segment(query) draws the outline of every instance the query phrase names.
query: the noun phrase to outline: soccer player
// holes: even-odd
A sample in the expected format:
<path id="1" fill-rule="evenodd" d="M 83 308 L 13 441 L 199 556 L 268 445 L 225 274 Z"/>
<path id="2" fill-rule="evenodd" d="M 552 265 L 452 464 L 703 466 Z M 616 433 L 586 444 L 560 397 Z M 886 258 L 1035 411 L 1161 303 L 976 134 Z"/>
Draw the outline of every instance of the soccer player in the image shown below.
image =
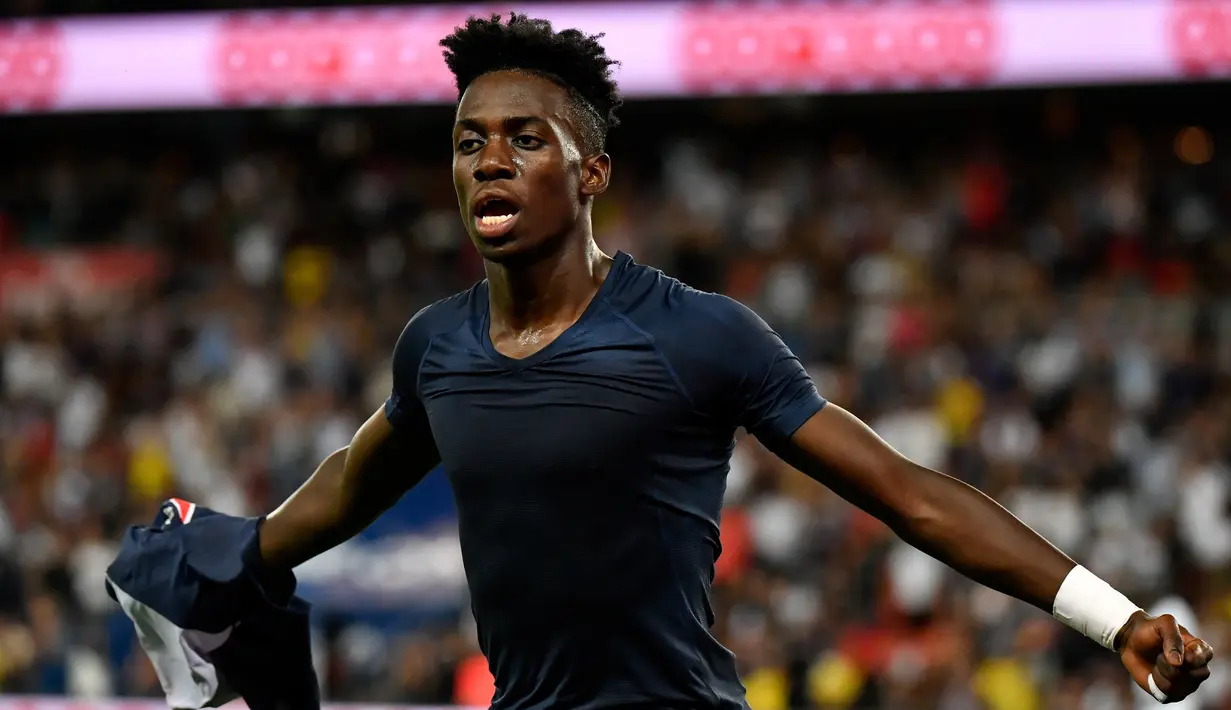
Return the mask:
<path id="1" fill-rule="evenodd" d="M 600 38 L 515 15 L 472 18 L 441 42 L 460 94 L 452 132 L 454 181 L 465 228 L 484 261 L 487 279 L 411 317 L 394 350 L 392 394 L 355 435 L 350 445 L 328 457 L 300 489 L 264 520 L 260 533 L 262 562 L 273 569 L 287 570 L 357 534 L 441 462 L 455 492 L 463 557 L 481 646 L 496 680 L 493 707 L 502 710 L 639 708 L 734 709 L 747 707 L 732 655 L 712 635 L 709 593 L 719 546 L 719 518 L 734 434 L 742 426 L 781 458 L 885 522 L 904 539 L 978 582 L 1032 604 L 1117 653 L 1136 683 L 1164 703 L 1185 698 L 1208 676 L 1212 649 L 1166 616 L 1151 617 L 976 489 L 905 459 L 851 414 L 822 398 L 796 357 L 758 316 L 732 299 L 693 289 L 622 254 L 601 253 L 592 236 L 591 207 L 608 186 L 613 166 L 603 144 L 621 103 Z"/>

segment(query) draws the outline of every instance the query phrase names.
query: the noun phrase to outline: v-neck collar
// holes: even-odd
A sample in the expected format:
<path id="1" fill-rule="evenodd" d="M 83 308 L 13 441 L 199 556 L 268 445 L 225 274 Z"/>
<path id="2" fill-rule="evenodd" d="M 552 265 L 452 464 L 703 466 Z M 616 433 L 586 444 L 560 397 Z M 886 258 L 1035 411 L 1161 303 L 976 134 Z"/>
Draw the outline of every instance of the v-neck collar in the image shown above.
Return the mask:
<path id="1" fill-rule="evenodd" d="M 523 358 L 513 358 L 500 353 L 493 344 L 490 334 L 491 312 L 490 296 L 487 292 L 491 284 L 485 286 L 483 313 L 479 337 L 485 352 L 492 361 L 510 370 L 522 370 L 549 358 L 563 348 L 583 329 L 585 324 L 601 306 L 602 302 L 614 286 L 624 269 L 631 260 L 630 256 L 622 251 L 617 251 L 610 269 L 597 291 L 579 318 L 543 348 Z"/>

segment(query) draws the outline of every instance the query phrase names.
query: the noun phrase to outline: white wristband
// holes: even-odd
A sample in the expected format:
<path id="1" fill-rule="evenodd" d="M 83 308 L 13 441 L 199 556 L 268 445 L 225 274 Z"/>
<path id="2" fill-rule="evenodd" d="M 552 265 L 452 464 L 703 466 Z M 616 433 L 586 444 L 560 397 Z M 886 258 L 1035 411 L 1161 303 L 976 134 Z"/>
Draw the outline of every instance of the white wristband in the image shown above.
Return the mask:
<path id="1" fill-rule="evenodd" d="M 1152 673 L 1148 677 L 1148 690 L 1155 699 L 1161 703 L 1167 703 L 1169 697 L 1158 686 Z"/>
<path id="2" fill-rule="evenodd" d="M 1054 601 L 1053 616 L 1062 623 L 1083 634 L 1106 648 L 1113 650 L 1116 636 L 1132 615 L 1141 609 L 1122 594 L 1079 564 L 1068 575 L 1063 582 Z"/>

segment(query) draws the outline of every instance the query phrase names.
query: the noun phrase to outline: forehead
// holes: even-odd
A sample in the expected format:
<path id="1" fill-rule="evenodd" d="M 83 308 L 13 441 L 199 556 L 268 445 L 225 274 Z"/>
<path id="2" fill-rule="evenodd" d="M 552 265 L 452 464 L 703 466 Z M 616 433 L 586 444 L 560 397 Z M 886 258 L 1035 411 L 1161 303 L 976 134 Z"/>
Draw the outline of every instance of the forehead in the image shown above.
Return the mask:
<path id="1" fill-rule="evenodd" d="M 468 120 L 484 123 L 495 123 L 511 117 L 535 117 L 550 121 L 567 122 L 566 112 L 569 96 L 566 90 L 548 79 L 522 71 L 506 70 L 481 75 L 468 86 L 459 103 L 456 117 L 457 121 Z"/>

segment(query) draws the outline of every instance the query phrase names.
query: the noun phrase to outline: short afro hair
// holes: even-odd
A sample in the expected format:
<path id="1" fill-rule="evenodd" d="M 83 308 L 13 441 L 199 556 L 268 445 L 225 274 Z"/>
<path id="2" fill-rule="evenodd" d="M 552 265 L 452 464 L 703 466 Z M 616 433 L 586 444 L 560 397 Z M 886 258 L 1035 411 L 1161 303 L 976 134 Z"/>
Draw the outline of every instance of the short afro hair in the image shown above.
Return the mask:
<path id="1" fill-rule="evenodd" d="M 587 35 L 575 28 L 555 32 L 549 21 L 511 12 L 506 23 L 498 13 L 486 18 L 473 16 L 440 42 L 446 63 L 456 80 L 459 100 L 469 85 L 481 75 L 499 70 L 520 70 L 543 77 L 568 90 L 573 106 L 583 149 L 591 154 L 603 151 L 608 130 L 619 124 L 615 112 L 623 104 L 611 68 L 619 63 L 608 56 L 599 41 L 604 35 Z"/>

